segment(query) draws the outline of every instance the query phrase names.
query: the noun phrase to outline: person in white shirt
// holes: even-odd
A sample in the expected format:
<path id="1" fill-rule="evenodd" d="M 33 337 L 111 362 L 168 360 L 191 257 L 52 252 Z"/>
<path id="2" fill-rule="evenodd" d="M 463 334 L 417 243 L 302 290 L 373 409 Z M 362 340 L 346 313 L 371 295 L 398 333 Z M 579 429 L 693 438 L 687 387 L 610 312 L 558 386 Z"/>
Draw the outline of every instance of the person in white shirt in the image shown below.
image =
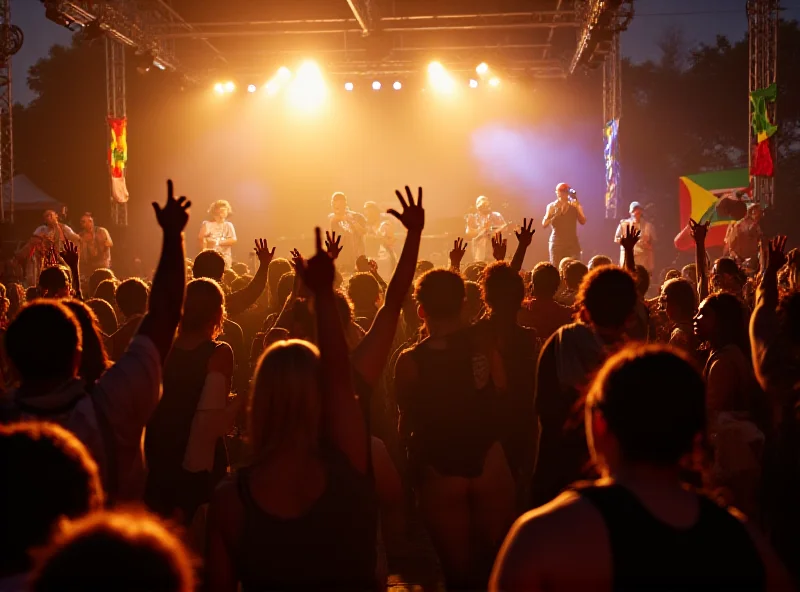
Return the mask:
<path id="1" fill-rule="evenodd" d="M 474 261 L 488 261 L 492 260 L 491 240 L 497 232 L 502 231 L 507 224 L 500 212 L 493 211 L 488 198 L 480 195 L 476 200 L 474 213 L 468 214 L 466 218 L 466 236 L 471 242 Z"/>
<path id="2" fill-rule="evenodd" d="M 32 236 L 20 253 L 26 260 L 24 264 L 26 269 L 26 281 L 29 286 L 36 286 L 38 282 L 38 277 L 44 267 L 58 264 L 58 255 L 64 248 L 66 242 L 70 241 L 76 244 L 80 244 L 80 237 L 67 225 L 59 222 L 58 215 L 54 210 L 46 210 L 43 215 L 44 224 L 36 228 Z"/>
<path id="3" fill-rule="evenodd" d="M 643 219 L 644 209 L 639 202 L 634 201 L 630 205 L 629 209 L 630 217 L 620 222 L 615 235 L 615 242 L 621 245 L 621 239 L 626 233 L 628 228 L 642 233 L 634 248 L 635 264 L 644 266 L 651 275 L 651 278 L 654 271 L 654 256 L 653 245 L 656 239 L 655 229 L 652 223 L 648 222 Z M 624 266 L 624 249 L 620 245 L 620 266 Z"/>
<path id="4" fill-rule="evenodd" d="M 225 260 L 227 269 L 232 266 L 232 246 L 238 242 L 233 224 L 226 219 L 233 212 L 230 203 L 225 200 L 217 200 L 211 204 L 208 213 L 211 220 L 204 220 L 201 225 L 199 235 L 200 249 L 205 250 L 209 249 L 219 252 Z"/>
<path id="5" fill-rule="evenodd" d="M 81 217 L 80 222 L 81 226 L 80 241 L 80 259 L 81 271 L 86 279 L 98 268 L 111 268 L 111 250 L 113 242 L 107 229 L 95 225 L 92 213 L 86 212 Z"/>

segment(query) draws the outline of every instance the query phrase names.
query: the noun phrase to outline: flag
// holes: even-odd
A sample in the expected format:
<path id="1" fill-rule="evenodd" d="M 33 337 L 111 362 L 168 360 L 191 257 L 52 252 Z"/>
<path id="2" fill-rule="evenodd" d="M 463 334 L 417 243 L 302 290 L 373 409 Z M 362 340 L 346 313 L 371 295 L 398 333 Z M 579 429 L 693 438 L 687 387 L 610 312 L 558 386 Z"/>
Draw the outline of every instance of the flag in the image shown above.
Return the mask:
<path id="1" fill-rule="evenodd" d="M 606 168 L 606 184 L 605 203 L 606 219 L 615 219 L 617 214 L 619 179 L 620 175 L 618 153 L 618 139 L 619 119 L 613 119 L 606 124 L 604 131 L 604 156 Z"/>
<path id="2" fill-rule="evenodd" d="M 126 180 L 124 176 L 120 177 L 115 177 L 111 176 L 111 190 L 114 201 L 118 203 L 125 203 L 128 201 L 129 195 L 126 184 Z"/>
<path id="3" fill-rule="evenodd" d="M 751 92 L 750 97 L 752 116 L 751 124 L 757 142 L 755 148 L 752 152 L 751 175 L 771 177 L 774 173 L 774 167 L 769 138 L 775 134 L 778 128 L 769 119 L 767 103 L 776 101 L 777 95 L 777 85 L 773 82 L 768 87 Z"/>
<path id="4" fill-rule="evenodd" d="M 120 178 L 124 176 L 124 172 L 127 159 L 127 117 L 117 118 L 108 117 L 108 121 L 111 133 L 111 142 L 109 152 L 109 164 L 111 168 L 111 174 L 113 178 Z"/>
<path id="5" fill-rule="evenodd" d="M 747 191 L 750 183 L 748 168 L 743 168 L 684 176 L 679 178 L 679 203 L 681 228 L 685 229 L 688 225 L 690 217 L 699 223 L 711 222 L 705 246 L 722 246 L 728 225 L 734 220 L 730 216 L 721 214 L 717 209 L 720 198 L 730 194 Z M 675 240 L 675 247 L 681 250 L 693 249 L 694 244 L 689 234 L 682 231 Z"/>

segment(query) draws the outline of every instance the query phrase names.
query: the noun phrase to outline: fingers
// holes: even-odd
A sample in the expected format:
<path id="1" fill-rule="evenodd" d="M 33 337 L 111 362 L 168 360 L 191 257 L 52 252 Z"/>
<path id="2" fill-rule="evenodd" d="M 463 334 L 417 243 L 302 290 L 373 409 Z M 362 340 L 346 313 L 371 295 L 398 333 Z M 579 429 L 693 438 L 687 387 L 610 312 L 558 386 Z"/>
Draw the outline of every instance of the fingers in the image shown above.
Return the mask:
<path id="1" fill-rule="evenodd" d="M 398 220 L 402 221 L 402 217 L 396 210 L 392 209 L 387 209 L 387 214 L 391 215 L 398 219 Z M 399 196 L 399 192 L 396 192 L 398 195 Z"/>
<path id="2" fill-rule="evenodd" d="M 395 192 L 398 199 L 402 205 L 404 210 L 408 208 L 408 205 L 403 196 L 399 190 L 396 190 Z"/>
<path id="3" fill-rule="evenodd" d="M 276 249 L 274 246 L 270 252 L 270 256 L 273 257 L 274 257 Z"/>
<path id="4" fill-rule="evenodd" d="M 174 191 L 173 182 L 170 178 L 167 181 L 167 200 L 170 201 L 174 199 Z"/>
<path id="5" fill-rule="evenodd" d="M 322 244 L 321 231 L 320 227 L 315 227 L 315 245 L 317 253 L 321 253 L 323 249 L 322 248 Z M 326 236 L 329 236 L 327 230 L 326 232 Z"/>
<path id="6" fill-rule="evenodd" d="M 423 199 L 423 191 L 422 187 L 418 187 L 418 192 L 417 205 L 418 207 L 422 207 Z"/>
<path id="7" fill-rule="evenodd" d="M 405 186 L 405 189 L 408 200 L 408 204 L 411 206 L 415 205 L 412 192 L 411 191 L 409 187 L 410 186 Z"/>

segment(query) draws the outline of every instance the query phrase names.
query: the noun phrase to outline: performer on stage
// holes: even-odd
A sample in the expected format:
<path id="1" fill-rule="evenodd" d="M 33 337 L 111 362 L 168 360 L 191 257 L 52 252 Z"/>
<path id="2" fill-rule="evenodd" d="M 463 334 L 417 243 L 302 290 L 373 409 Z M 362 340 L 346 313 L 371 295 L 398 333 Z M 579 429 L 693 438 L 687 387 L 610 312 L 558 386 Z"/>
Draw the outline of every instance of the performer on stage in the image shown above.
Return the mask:
<path id="1" fill-rule="evenodd" d="M 492 261 L 491 239 L 496 232 L 501 232 L 508 224 L 499 212 L 492 211 L 491 205 L 488 198 L 480 195 L 476 200 L 475 207 L 475 212 L 470 213 L 465 217 L 466 225 L 466 238 L 470 240 L 474 261 Z"/>
<path id="2" fill-rule="evenodd" d="M 642 233 L 634 248 L 634 255 L 636 264 L 644 266 L 652 276 L 654 269 L 654 255 L 653 244 L 656 239 L 655 227 L 649 222 L 643 220 L 644 209 L 639 202 L 634 201 L 630 205 L 629 209 L 630 217 L 620 222 L 615 235 L 615 242 L 621 245 L 621 239 L 627 232 L 628 228 Z M 620 246 L 620 266 L 624 266 L 624 249 Z"/>
<path id="3" fill-rule="evenodd" d="M 44 214 L 44 224 L 36 228 L 32 236 L 17 256 L 24 260 L 26 283 L 30 286 L 36 286 L 40 272 L 46 267 L 58 264 L 58 255 L 64 248 L 66 241 L 70 241 L 76 244 L 80 244 L 80 237 L 68 226 L 59 222 L 57 212 L 48 209 Z"/>
<path id="4" fill-rule="evenodd" d="M 232 211 L 229 201 L 223 200 L 217 200 L 211 204 L 208 213 L 211 220 L 204 220 L 200 228 L 199 239 L 201 250 L 214 250 L 220 253 L 225 260 L 227 269 L 232 265 L 232 247 L 237 241 L 234 225 L 226 219 Z"/>
<path id="5" fill-rule="evenodd" d="M 80 237 L 80 267 L 82 277 L 89 277 L 97 268 L 111 268 L 111 250 L 113 242 L 107 229 L 95 226 L 92 214 L 86 211 L 80 219 L 81 228 Z"/>
<path id="6" fill-rule="evenodd" d="M 762 212 L 758 204 L 750 203 L 747 207 L 747 214 L 743 219 L 729 225 L 725 238 L 725 243 L 723 255 L 731 257 L 740 264 L 749 259 L 757 262 L 759 255 L 759 243 L 763 235 L 760 225 Z"/>
<path id="7" fill-rule="evenodd" d="M 364 205 L 364 215 L 366 222 L 366 230 L 365 255 L 371 259 L 377 259 L 385 256 L 392 261 L 392 269 L 396 258 L 394 249 L 395 241 L 395 230 L 392 216 L 381 211 L 376 203 L 372 201 L 367 201 Z"/>
<path id="8" fill-rule="evenodd" d="M 542 223 L 545 228 L 552 224 L 552 230 L 549 242 L 550 262 L 557 267 L 563 258 L 570 257 L 580 261 L 581 251 L 577 233 L 577 223 L 583 225 L 587 222 L 582 206 L 578 200 L 576 192 L 565 183 L 559 183 L 556 188 L 557 199 L 548 205 Z"/>
<path id="9" fill-rule="evenodd" d="M 342 249 L 338 262 L 342 269 L 350 270 L 355 269 L 355 263 L 357 258 L 365 253 L 365 236 L 367 232 L 367 219 L 362 214 L 352 211 L 348 207 L 346 194 L 339 192 L 332 194 L 331 201 L 332 213 L 328 215 L 329 230 L 341 236 L 340 245 Z"/>

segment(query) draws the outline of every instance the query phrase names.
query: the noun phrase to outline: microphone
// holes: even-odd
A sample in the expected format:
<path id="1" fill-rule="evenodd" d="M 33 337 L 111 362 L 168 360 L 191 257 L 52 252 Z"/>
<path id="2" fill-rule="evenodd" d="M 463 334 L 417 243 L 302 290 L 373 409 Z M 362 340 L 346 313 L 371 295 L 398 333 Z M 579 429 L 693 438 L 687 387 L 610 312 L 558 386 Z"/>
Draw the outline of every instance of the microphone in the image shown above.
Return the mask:
<path id="1" fill-rule="evenodd" d="M 569 189 L 569 191 L 568 193 L 572 196 L 576 196 L 577 194 L 576 190 L 574 189 Z"/>

